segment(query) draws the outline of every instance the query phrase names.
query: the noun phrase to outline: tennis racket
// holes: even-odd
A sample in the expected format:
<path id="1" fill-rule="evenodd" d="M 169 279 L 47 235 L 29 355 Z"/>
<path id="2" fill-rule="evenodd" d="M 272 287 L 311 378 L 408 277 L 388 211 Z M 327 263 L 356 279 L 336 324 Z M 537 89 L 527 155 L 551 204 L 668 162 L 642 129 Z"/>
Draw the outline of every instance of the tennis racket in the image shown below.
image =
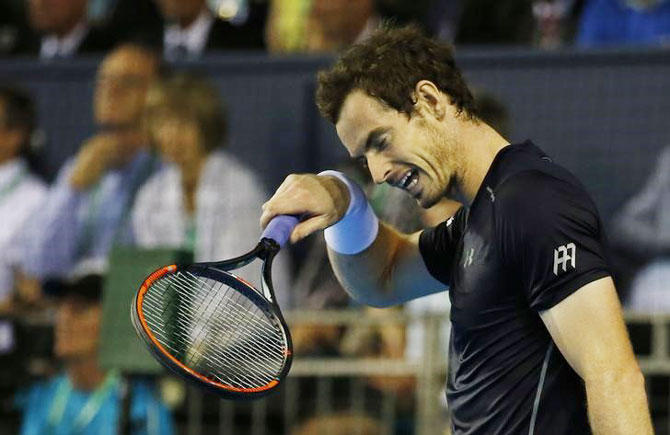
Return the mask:
<path id="1" fill-rule="evenodd" d="M 271 278 L 271 268 L 273 260 L 299 221 L 293 216 L 281 215 L 274 218 L 265 229 L 258 244 L 248 253 L 226 261 L 162 266 L 143 281 L 132 303 L 131 316 L 134 327 L 155 358 L 169 369 L 186 380 L 228 399 L 238 400 L 259 398 L 273 391 L 289 371 L 292 359 L 292 345 L 289 331 L 276 300 Z M 261 259 L 261 291 L 231 272 L 247 265 L 257 259 Z"/>

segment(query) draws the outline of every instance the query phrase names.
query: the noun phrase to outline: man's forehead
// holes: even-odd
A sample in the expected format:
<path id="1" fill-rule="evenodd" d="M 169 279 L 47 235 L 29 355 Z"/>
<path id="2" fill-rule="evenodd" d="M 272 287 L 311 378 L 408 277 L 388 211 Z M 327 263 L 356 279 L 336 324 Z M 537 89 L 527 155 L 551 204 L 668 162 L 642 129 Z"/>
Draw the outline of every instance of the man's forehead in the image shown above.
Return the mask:
<path id="1" fill-rule="evenodd" d="M 380 127 L 388 113 L 388 109 L 375 98 L 368 95 L 364 92 L 360 90 L 354 90 L 345 98 L 336 127 L 338 135 L 350 153 L 355 154 L 358 148 L 363 147 L 368 134 L 372 131 Z"/>

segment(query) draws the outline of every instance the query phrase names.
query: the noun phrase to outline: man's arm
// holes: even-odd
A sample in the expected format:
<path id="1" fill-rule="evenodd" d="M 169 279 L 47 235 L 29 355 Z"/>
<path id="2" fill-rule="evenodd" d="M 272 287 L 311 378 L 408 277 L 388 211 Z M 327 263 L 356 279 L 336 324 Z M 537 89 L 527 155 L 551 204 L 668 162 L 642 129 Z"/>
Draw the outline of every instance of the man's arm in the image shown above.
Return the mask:
<path id="1" fill-rule="evenodd" d="M 446 286 L 431 276 L 426 267 L 419 251 L 419 233 L 408 235 L 401 234 L 381 222 L 375 242 L 360 253 L 351 255 L 338 254 L 329 248 L 329 255 L 333 269 L 339 281 L 352 297 L 365 304 L 376 306 L 389 306 L 439 291 L 446 290 Z M 301 223 L 295 228 L 291 236 L 291 241 L 295 242 L 316 231 L 327 228 L 342 219 L 349 205 L 350 198 L 347 187 L 336 178 L 328 176 L 318 176 L 310 174 L 288 176 L 271 199 L 263 205 L 263 213 L 260 226 L 265 227 L 271 218 L 280 214 L 289 214 L 303 216 Z"/>
<path id="2" fill-rule="evenodd" d="M 595 435 L 629 435 L 653 433 L 645 390 L 644 380 L 632 350 L 614 285 L 610 277 L 606 277 L 587 284 L 551 308 L 539 313 L 558 348 L 571 366 L 585 382 L 590 424 Z"/>
<path id="3" fill-rule="evenodd" d="M 355 255 L 341 255 L 329 248 L 328 252 L 332 268 L 341 285 L 356 300 L 369 306 L 384 307 L 400 304 L 409 300 L 446 290 L 446 286 L 430 275 L 421 256 L 418 245 L 420 231 L 411 235 L 401 234 L 386 224 L 380 223 L 379 231 L 374 243 L 367 250 Z"/>

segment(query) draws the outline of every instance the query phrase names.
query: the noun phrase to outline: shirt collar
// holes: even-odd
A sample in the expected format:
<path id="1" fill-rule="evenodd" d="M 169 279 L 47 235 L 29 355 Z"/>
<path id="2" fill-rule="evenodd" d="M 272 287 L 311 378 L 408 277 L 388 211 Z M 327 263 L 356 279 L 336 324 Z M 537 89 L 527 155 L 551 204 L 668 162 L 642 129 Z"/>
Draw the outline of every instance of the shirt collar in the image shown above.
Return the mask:
<path id="1" fill-rule="evenodd" d="M 195 21 L 185 28 L 181 28 L 178 24 L 171 24 L 166 27 L 164 37 L 165 50 L 168 54 L 177 47 L 182 47 L 186 50 L 186 54 L 190 56 L 196 56 L 201 54 L 204 50 L 207 40 L 207 36 L 214 22 L 214 18 L 207 8 L 203 8 Z"/>
<path id="2" fill-rule="evenodd" d="M 8 184 L 15 178 L 17 174 L 25 170 L 26 166 L 25 162 L 19 158 L 15 158 L 0 165 L 0 188 Z"/>
<path id="3" fill-rule="evenodd" d="M 81 21 L 64 37 L 59 37 L 53 34 L 48 35 L 43 38 L 42 41 L 40 53 L 40 57 L 48 59 L 58 57 L 68 57 L 75 53 L 89 30 L 89 26 L 83 21 Z"/>

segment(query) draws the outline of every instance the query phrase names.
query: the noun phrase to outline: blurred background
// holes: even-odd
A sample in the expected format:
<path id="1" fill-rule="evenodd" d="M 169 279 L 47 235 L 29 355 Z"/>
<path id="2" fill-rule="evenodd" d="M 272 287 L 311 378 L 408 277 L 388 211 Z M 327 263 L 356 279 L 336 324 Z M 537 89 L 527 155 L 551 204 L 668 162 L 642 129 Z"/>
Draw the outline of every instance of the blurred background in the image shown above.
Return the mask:
<path id="1" fill-rule="evenodd" d="M 371 184 L 365 173 L 349 160 L 332 127 L 319 116 L 314 101 L 316 71 L 329 66 L 338 52 L 367 37 L 377 26 L 415 24 L 434 37 L 455 45 L 457 61 L 476 95 L 482 118 L 512 142 L 530 139 L 579 177 L 596 201 L 610 240 L 610 257 L 633 343 L 646 379 L 656 434 L 670 434 L 670 0 L 0 0 L 0 365 L 0 433 L 99 433 L 110 428 L 118 433 L 206 434 L 447 434 L 449 425 L 444 390 L 450 304 L 446 292 L 383 311 L 359 306 L 342 291 L 330 271 L 321 234 L 314 235 L 283 252 L 274 271 L 279 302 L 289 321 L 296 350 L 293 369 L 281 392 L 254 403 L 231 403 L 191 388 L 158 367 L 135 336 L 127 312 L 140 279 L 169 261 L 209 261 L 233 256 L 251 248 L 259 234 L 260 206 L 289 173 L 339 168 L 362 182 L 378 215 L 407 233 L 444 221 L 456 210 L 448 202 L 424 212 L 401 193 Z"/>

